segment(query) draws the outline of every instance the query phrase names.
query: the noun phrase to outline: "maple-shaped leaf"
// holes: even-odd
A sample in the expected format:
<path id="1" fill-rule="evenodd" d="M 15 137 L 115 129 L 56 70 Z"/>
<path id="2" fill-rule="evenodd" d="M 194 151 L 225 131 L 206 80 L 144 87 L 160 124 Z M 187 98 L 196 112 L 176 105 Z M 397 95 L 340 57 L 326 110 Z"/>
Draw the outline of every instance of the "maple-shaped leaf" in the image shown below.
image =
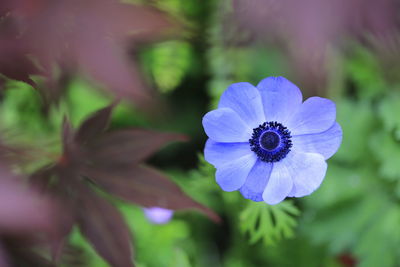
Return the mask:
<path id="1" fill-rule="evenodd" d="M 118 96 L 132 100 L 142 106 L 150 101 L 149 92 L 142 80 L 140 72 L 130 57 L 128 52 L 135 48 L 137 44 L 158 39 L 164 35 L 165 30 L 175 25 L 167 16 L 158 10 L 147 6 L 122 3 L 117 0 L 17 0 L 7 0 L 0 4 L 0 10 L 10 10 L 7 16 L 19 26 L 8 38 L 3 38 L 0 43 L 5 41 L 14 43 L 16 48 L 23 46 L 15 53 L 22 58 L 26 54 L 35 59 L 47 81 L 45 85 L 40 88 L 44 96 L 50 101 L 57 101 L 63 88 L 58 88 L 55 80 L 54 66 L 58 65 L 63 71 L 72 72 L 79 71 L 88 77 L 97 81 Z M 26 80 L 27 73 L 34 74 L 28 62 L 20 60 L 16 65 L 24 70 L 22 78 L 12 68 L 3 70 L 3 74 L 7 75 L 12 78 Z M 12 58 L 0 51 L 0 60 L 9 61 Z"/>
<path id="2" fill-rule="evenodd" d="M 117 103 L 114 103 L 94 113 L 80 125 L 76 131 L 72 128 L 67 119 L 64 119 L 62 135 L 63 141 L 63 153 L 58 162 L 39 170 L 31 176 L 32 183 L 55 197 L 60 204 L 67 218 L 61 227 L 65 237 L 76 222 L 82 233 L 92 244 L 99 254 L 113 266 L 129 266 L 132 255 L 132 247 L 127 226 L 116 208 L 98 195 L 96 191 L 101 190 L 123 200 L 145 207 L 157 206 L 174 210 L 189 209 L 196 209 L 202 212 L 215 221 L 219 220 L 218 216 L 211 210 L 190 198 L 180 188 L 161 173 L 143 163 L 151 154 L 170 142 L 186 140 L 183 135 L 172 133 L 163 133 L 142 129 L 126 129 L 107 132 L 107 127 L 110 121 L 112 110 Z M 56 259 L 63 242 L 62 237 L 53 247 L 53 255 Z"/>

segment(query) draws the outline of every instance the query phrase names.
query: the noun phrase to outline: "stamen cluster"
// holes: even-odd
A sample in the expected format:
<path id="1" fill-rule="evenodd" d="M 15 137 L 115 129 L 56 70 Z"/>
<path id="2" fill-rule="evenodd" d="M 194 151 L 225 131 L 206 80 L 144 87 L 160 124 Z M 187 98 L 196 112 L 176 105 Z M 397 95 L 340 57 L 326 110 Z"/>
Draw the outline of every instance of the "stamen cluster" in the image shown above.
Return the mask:
<path id="1" fill-rule="evenodd" d="M 252 151 L 255 152 L 259 159 L 265 162 L 277 162 L 283 159 L 289 153 L 292 146 L 291 135 L 290 131 L 284 126 L 282 124 L 275 121 L 265 122 L 258 127 L 253 129 L 253 133 L 251 139 L 249 139 L 249 143 Z M 269 143 L 271 149 L 268 149 L 262 146 L 265 136 L 269 136 L 269 138 L 273 135 L 277 135 L 280 139 L 276 138 L 276 143 L 271 146 L 271 143 Z M 269 140 L 266 142 L 272 142 Z"/>

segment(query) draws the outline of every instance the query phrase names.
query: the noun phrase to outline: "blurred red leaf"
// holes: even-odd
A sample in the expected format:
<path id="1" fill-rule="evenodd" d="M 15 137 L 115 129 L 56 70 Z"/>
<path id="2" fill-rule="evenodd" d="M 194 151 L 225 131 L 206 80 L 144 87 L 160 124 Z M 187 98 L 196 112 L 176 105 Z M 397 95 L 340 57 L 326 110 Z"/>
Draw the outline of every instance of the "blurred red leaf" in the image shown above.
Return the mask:
<path id="1" fill-rule="evenodd" d="M 25 177 L 16 174 L 11 170 L 14 162 L 10 160 L 10 153 L 17 153 L 21 150 L 6 146 L 0 139 L 0 232 L 1 258 L 0 262 L 5 266 L 2 261 L 10 260 L 10 266 L 16 266 L 23 261 L 28 266 L 50 266 L 48 261 L 37 253 L 34 249 L 36 245 L 42 245 L 50 241 L 52 236 L 57 232 L 54 226 L 58 220 L 54 218 L 58 215 L 53 204 L 49 200 L 49 198 L 39 194 L 36 189 L 26 187 L 23 183 Z"/>
<path id="2" fill-rule="evenodd" d="M 12 79 L 25 82 L 34 86 L 36 85 L 30 77 L 30 75 L 35 74 L 40 74 L 40 72 L 28 58 L 16 48 L 14 43 L 12 43 L 5 41 L 0 41 L 0 73 Z"/>
<path id="3" fill-rule="evenodd" d="M 113 266 L 118 267 L 126 267 L 133 266 L 132 261 L 132 247 L 130 239 L 130 233 L 129 229 L 121 215 L 114 207 L 105 200 L 97 196 L 93 193 L 89 191 L 79 193 L 85 197 L 80 198 L 80 202 L 81 207 L 78 211 L 78 224 L 82 233 L 93 245 L 97 252 Z"/>
<path id="4" fill-rule="evenodd" d="M 55 205 L 57 205 L 61 211 L 58 215 L 58 223 L 55 227 L 57 228 L 56 234 L 52 237 L 51 244 L 51 254 L 53 262 L 57 262 L 60 258 L 64 248 L 68 234 L 70 233 L 75 223 L 77 217 L 76 210 L 77 205 L 79 205 L 75 191 L 80 189 L 84 185 L 78 182 L 78 175 L 73 168 L 69 168 L 70 162 L 59 160 L 59 166 L 53 165 L 46 166 L 32 174 L 30 178 L 33 185 L 37 187 L 42 188 L 41 192 L 47 192 Z"/>
<path id="5" fill-rule="evenodd" d="M 53 71 L 56 63 L 66 71 L 79 70 L 99 82 L 118 96 L 130 99 L 141 105 L 150 101 L 149 92 L 142 80 L 138 69 L 129 58 L 128 49 L 145 41 L 151 41 L 161 38 L 166 29 L 171 28 L 174 24 L 166 15 L 154 8 L 144 6 L 122 3 L 116 0 L 16 0 L 0 4 L 0 10 L 10 10 L 9 15 L 19 27 L 15 29 L 11 37 L 5 38 L 0 42 L 9 41 L 17 48 L 23 45 L 23 49 L 16 49 L 16 55 L 22 58 L 28 53 L 35 58 L 44 70 L 43 74 L 48 80 L 47 86 L 42 88 L 44 96 L 57 98 L 61 95 L 53 90 L 60 91 L 64 88 L 54 88 L 57 83 L 52 81 L 55 77 Z M 15 66 L 24 70 L 17 72 L 9 63 L 3 73 L 13 78 L 18 77 L 26 81 L 28 74 L 34 74 L 28 62 L 19 61 Z M 10 57 L 6 54 L 0 53 L 0 59 L 10 61 Z M 48 99 L 52 101 L 57 101 L 57 99 Z"/>
<path id="6" fill-rule="evenodd" d="M 29 49 L 27 48 L 27 44 L 20 42 L 17 36 L 17 25 L 13 19 L 9 16 L 3 16 L 2 18 L 0 13 L 0 73 L 12 79 L 22 81 L 32 85 L 35 85 L 34 81 L 28 76 L 34 74 L 42 74 L 39 70 L 27 56 Z M 0 3 L 0 8 L 2 6 Z"/>
<path id="7" fill-rule="evenodd" d="M 7 254 L 7 252 L 6 252 L 2 243 L 0 243 L 0 266 L 3 267 L 10 267 L 9 260 Z"/>
<path id="8" fill-rule="evenodd" d="M 232 24 L 239 25 L 239 32 L 243 34 L 243 32 L 249 33 L 258 39 L 270 41 L 277 41 L 280 48 L 286 49 L 290 61 L 289 65 L 293 66 L 295 73 L 306 88 L 322 89 L 326 87 L 327 72 L 331 66 L 327 63 L 327 53 L 331 47 L 338 47 L 343 44 L 344 37 L 351 37 L 363 40 L 372 36 L 379 38 L 390 34 L 398 29 L 398 20 L 399 6 L 397 0 L 384 0 L 380 1 L 368 0 L 337 0 L 333 1 L 307 0 L 300 1 L 294 0 L 283 0 L 279 1 L 273 0 L 233 0 L 233 12 L 226 26 L 232 28 Z M 240 35 L 233 35 L 233 38 Z"/>
<path id="9" fill-rule="evenodd" d="M 51 206 L 43 197 L 32 191 L 26 189 L 21 185 L 10 180 L 5 179 L 1 176 L 0 185 L 0 233 L 5 234 L 12 234 L 22 235 L 27 232 L 44 231 L 51 229 Z"/>
<path id="10" fill-rule="evenodd" d="M 19 239 L 15 239 L 7 237 L 3 238 L 3 243 L 6 248 L 9 261 L 10 267 L 22 266 L 37 267 L 56 267 L 52 262 L 47 259 L 48 258 L 32 248 L 32 243 Z"/>
<path id="11" fill-rule="evenodd" d="M 25 187 L 22 182 L 25 177 L 20 177 L 13 173 L 10 160 L 7 157 L 10 149 L 0 142 L 0 234 L 4 234 L 23 235 L 30 232 L 40 231 L 50 233 L 53 229 L 52 224 L 53 208 L 46 198 L 42 196 L 36 191 Z"/>
<path id="12" fill-rule="evenodd" d="M 349 253 L 344 253 L 337 256 L 338 261 L 344 266 L 347 267 L 353 267 L 357 265 L 357 261 L 353 255 Z"/>
<path id="13" fill-rule="evenodd" d="M 164 133 L 148 130 L 135 128 L 137 129 L 132 129 L 120 130 L 108 133 L 107 133 L 92 141 L 88 145 L 88 151 L 90 159 L 101 166 L 114 166 L 115 168 L 120 167 L 125 164 L 133 164 L 146 159 L 152 154 L 170 142 L 181 141 L 187 141 L 186 137 L 180 134 L 172 133 Z"/>

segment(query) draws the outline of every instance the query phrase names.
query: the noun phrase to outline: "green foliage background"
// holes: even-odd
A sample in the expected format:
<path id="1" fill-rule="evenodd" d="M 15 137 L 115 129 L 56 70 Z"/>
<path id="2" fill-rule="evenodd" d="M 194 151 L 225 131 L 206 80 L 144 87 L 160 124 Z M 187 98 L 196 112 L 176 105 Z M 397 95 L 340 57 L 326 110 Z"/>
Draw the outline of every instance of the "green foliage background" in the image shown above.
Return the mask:
<path id="1" fill-rule="evenodd" d="M 134 239 L 137 267 L 188 266 L 224 266 L 228 267 L 251 266 L 351 266 L 344 258 L 353 258 L 357 266 L 370 267 L 400 266 L 400 115 L 400 80 L 388 80 L 376 54 L 354 41 L 345 52 L 337 53 L 340 58 L 340 73 L 335 73 L 330 79 L 325 94 L 337 102 L 338 118 L 344 133 L 342 146 L 336 155 L 329 160 L 328 173 L 320 189 L 310 196 L 286 201 L 275 206 L 252 202 L 242 198 L 238 192 L 222 192 L 214 181 L 214 168 L 203 160 L 201 153 L 206 138 L 201 127 L 201 116 L 216 105 L 220 95 L 230 83 L 242 81 L 255 83 L 268 76 L 282 75 L 291 78 L 288 63 L 282 51 L 275 47 L 262 44 L 254 44 L 243 46 L 226 46 L 221 35 L 222 16 L 217 10 L 224 8 L 223 2 L 203 1 L 165 0 L 159 5 L 188 26 L 188 33 L 182 39 L 167 41 L 143 48 L 140 57 L 145 74 L 171 108 L 168 118 L 151 118 L 126 103 L 122 103 L 114 113 L 112 127 L 139 126 L 155 129 L 183 132 L 192 137 L 188 144 L 170 145 L 149 161 L 163 170 L 195 199 L 217 211 L 224 221 L 218 226 L 194 211 L 177 212 L 171 222 L 165 225 L 153 225 L 145 218 L 141 208 L 115 201 L 131 228 Z M 57 144 L 63 114 L 68 114 L 75 126 L 91 112 L 106 105 L 110 100 L 82 78 L 76 78 L 69 86 L 67 95 L 58 109 L 52 109 L 45 118 L 41 111 L 42 105 L 39 95 L 29 85 L 9 80 L 2 101 L 0 117 L 2 127 L 11 141 L 48 147 L 49 158 L 45 156 L 37 165 L 41 165 L 60 149 Z M 70 237 L 70 243 L 82 250 L 87 266 L 106 266 L 76 229 Z M 27 165 L 25 171 L 33 170 L 36 166 Z"/>

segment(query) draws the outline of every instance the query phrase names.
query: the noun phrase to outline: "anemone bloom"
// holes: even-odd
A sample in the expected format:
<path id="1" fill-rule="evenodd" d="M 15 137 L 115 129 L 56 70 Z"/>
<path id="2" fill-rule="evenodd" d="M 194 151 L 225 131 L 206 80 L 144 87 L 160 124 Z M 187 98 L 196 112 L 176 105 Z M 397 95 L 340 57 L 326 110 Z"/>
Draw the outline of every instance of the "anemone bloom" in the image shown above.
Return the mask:
<path id="1" fill-rule="evenodd" d="M 216 167 L 216 181 L 224 191 L 232 191 L 239 190 L 244 197 L 256 201 L 264 201 L 271 205 L 279 203 L 287 197 L 302 197 L 308 195 L 318 188 L 324 179 L 327 168 L 326 160 L 332 156 L 340 146 L 342 138 L 342 131 L 340 126 L 336 121 L 336 106 L 331 100 L 313 96 L 302 103 L 302 94 L 298 87 L 283 77 L 268 77 L 260 82 L 256 87 L 248 83 L 240 83 L 232 84 L 222 95 L 217 109 L 209 112 L 203 117 L 203 126 L 209 138 L 205 148 L 205 159 Z"/>

